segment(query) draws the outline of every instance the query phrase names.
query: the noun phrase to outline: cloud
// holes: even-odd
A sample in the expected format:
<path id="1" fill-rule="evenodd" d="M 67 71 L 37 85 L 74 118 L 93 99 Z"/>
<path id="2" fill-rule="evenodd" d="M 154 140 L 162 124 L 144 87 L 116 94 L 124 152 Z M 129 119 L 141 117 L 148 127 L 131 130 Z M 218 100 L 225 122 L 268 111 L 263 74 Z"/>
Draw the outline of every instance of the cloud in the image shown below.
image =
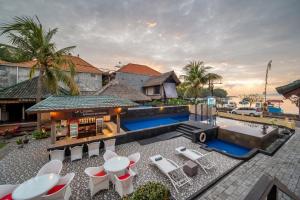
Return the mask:
<path id="1" fill-rule="evenodd" d="M 118 0 L 114 1 L 106 0 L 99 1 L 95 0 L 86 1 L 76 0 L 71 1 L 63 0 L 54 0 L 50 1 L 34 0 L 21 1 L 15 0 L 6 1 L 0 0 L 0 16 L 1 22 L 9 22 L 15 15 L 22 16 L 38 16 L 46 28 L 58 26 L 59 30 L 55 38 L 58 48 L 73 45 L 77 46 L 74 52 L 89 62 L 101 68 L 112 68 L 120 61 L 124 64 L 129 62 L 147 64 L 163 72 L 174 70 L 179 74 L 183 73 L 182 69 L 190 60 L 201 60 L 214 67 L 212 71 L 221 74 L 224 78 L 222 87 L 226 87 L 232 94 L 254 90 L 260 93 L 263 89 L 263 84 L 257 84 L 252 87 L 247 87 L 251 83 L 240 84 L 248 80 L 263 81 L 267 62 L 272 59 L 273 63 L 270 75 L 270 90 L 274 91 L 275 86 L 300 78 L 300 62 L 299 58 L 300 52 L 300 28 L 299 24 L 300 16 L 300 1 L 267 0 L 263 1 L 215 0 L 184 1 L 178 0 L 161 1 L 157 0 L 152 1 Z M 0 35 L 0 42 L 7 42 L 6 38 Z"/>

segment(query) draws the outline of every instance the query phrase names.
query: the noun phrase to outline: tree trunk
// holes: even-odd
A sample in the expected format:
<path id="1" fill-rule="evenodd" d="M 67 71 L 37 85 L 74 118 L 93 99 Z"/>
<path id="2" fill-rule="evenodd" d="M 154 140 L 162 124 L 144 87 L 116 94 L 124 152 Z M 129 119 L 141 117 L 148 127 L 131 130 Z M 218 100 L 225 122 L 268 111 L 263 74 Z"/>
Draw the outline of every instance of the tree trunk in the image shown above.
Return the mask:
<path id="1" fill-rule="evenodd" d="M 36 103 L 40 102 L 42 97 L 42 77 L 44 73 L 44 70 L 42 69 L 40 69 L 38 79 L 37 90 Z M 37 130 L 40 131 L 41 131 L 41 113 L 37 113 Z"/>
<path id="2" fill-rule="evenodd" d="M 196 122 L 198 118 L 197 107 L 197 97 L 195 97 L 195 120 Z"/>

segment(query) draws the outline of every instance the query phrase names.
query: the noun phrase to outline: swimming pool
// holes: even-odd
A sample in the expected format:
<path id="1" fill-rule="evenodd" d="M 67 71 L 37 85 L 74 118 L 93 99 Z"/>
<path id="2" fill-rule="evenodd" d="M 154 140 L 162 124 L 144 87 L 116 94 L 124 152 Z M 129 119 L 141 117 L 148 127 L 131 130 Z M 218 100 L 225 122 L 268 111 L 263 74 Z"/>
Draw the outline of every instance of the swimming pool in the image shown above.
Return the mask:
<path id="1" fill-rule="evenodd" d="M 228 154 L 232 155 L 236 157 L 246 156 L 251 150 L 251 149 L 235 144 L 221 140 L 217 139 L 213 139 L 205 142 L 205 143 L 207 146 L 208 147 L 222 152 Z"/>
<path id="2" fill-rule="evenodd" d="M 123 120 L 122 123 L 122 127 L 130 131 L 138 130 L 142 129 L 155 127 L 159 126 L 172 124 L 174 123 L 178 123 L 184 121 L 188 121 L 189 119 L 189 115 L 185 114 L 183 115 L 174 115 L 162 117 L 154 117 L 141 119 L 127 120 Z"/>

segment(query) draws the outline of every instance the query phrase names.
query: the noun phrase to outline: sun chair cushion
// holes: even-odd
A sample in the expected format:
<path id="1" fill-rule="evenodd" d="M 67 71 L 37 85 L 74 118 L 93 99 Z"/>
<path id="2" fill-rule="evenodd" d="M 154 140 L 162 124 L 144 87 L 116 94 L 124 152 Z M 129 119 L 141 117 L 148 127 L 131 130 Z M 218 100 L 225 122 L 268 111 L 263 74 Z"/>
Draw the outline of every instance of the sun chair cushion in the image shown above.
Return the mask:
<path id="1" fill-rule="evenodd" d="M 136 163 L 134 161 L 130 161 L 129 167 L 130 166 L 134 164 Z"/>
<path id="2" fill-rule="evenodd" d="M 60 190 L 66 185 L 64 184 L 60 185 L 57 185 L 51 188 L 47 193 L 47 195 L 49 195 L 55 193 Z"/>
<path id="3" fill-rule="evenodd" d="M 162 158 L 161 156 L 158 157 L 157 158 L 156 156 L 155 161 L 159 161 L 163 159 Z"/>
<path id="4" fill-rule="evenodd" d="M 10 193 L 6 195 L 0 199 L 1 200 L 13 200 L 12 197 L 12 193 Z"/>
<path id="5" fill-rule="evenodd" d="M 97 173 L 93 176 L 105 176 L 106 174 L 106 172 L 105 171 L 101 171 Z"/>
<path id="6" fill-rule="evenodd" d="M 118 177 L 119 180 L 123 180 L 127 179 L 130 175 L 131 174 L 127 173 L 123 175 Z"/>

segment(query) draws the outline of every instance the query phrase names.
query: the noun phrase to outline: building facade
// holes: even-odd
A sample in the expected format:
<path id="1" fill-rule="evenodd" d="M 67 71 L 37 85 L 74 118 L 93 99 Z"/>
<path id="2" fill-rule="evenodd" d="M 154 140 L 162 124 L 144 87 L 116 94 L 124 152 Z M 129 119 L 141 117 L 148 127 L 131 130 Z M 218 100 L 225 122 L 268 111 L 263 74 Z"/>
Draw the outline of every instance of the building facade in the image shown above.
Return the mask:
<path id="1" fill-rule="evenodd" d="M 120 83 L 125 84 L 141 92 L 152 99 L 152 100 L 157 99 L 161 100 L 171 98 L 177 98 L 177 94 L 176 87 L 180 82 L 174 71 L 172 71 L 165 73 L 161 73 L 147 66 L 143 65 L 129 63 L 118 70 L 115 75 L 115 79 Z"/>
<path id="2" fill-rule="evenodd" d="M 86 94 L 91 94 L 97 91 L 102 88 L 102 78 L 103 72 L 77 56 L 66 56 L 66 59 L 70 61 L 74 64 L 76 70 L 76 74 L 74 79 L 79 87 L 81 94 L 85 95 Z M 0 61 L 0 89 L 3 89 L 29 79 L 29 73 L 31 68 L 35 63 L 35 61 L 31 61 L 18 63 L 11 63 Z M 63 66 L 63 69 L 68 70 L 67 66 Z M 38 74 L 38 69 L 35 73 L 36 77 Z"/>

